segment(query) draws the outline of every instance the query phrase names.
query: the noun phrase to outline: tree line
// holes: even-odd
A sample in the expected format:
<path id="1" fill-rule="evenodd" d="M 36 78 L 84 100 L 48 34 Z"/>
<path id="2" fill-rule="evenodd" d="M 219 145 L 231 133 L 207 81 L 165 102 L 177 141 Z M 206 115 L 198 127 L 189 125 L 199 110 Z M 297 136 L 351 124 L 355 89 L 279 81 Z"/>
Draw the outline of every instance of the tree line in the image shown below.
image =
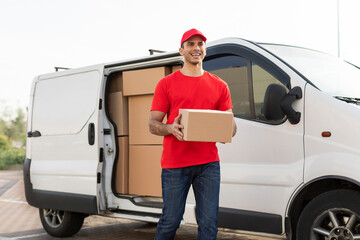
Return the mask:
<path id="1" fill-rule="evenodd" d="M 19 164 L 23 164 L 25 157 L 26 133 L 26 115 L 22 108 L 18 108 L 15 115 L 13 117 L 7 116 L 0 116 L 0 169 L 5 169 L 8 165 Z"/>

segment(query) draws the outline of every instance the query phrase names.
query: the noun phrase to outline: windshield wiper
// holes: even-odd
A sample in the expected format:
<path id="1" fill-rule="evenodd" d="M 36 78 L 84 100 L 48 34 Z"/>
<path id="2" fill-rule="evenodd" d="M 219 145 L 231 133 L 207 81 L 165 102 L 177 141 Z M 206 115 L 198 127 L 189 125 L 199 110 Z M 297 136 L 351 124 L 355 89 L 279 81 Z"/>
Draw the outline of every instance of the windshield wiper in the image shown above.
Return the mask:
<path id="1" fill-rule="evenodd" d="M 339 96 L 333 96 L 336 98 L 342 101 L 344 101 L 348 103 L 354 103 L 358 105 L 360 105 L 360 98 L 347 97 Z"/>

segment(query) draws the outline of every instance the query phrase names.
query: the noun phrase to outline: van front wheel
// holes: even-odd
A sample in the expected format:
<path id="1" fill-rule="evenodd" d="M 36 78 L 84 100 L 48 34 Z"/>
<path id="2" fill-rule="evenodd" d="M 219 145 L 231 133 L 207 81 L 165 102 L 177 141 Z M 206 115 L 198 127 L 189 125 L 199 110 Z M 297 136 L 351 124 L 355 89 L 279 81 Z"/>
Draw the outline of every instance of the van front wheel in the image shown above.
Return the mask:
<path id="1" fill-rule="evenodd" d="M 300 216 L 297 228 L 296 240 L 349 240 L 360 239 L 360 193 L 350 190 L 335 190 L 324 193 L 313 199 L 304 209 Z"/>
<path id="2" fill-rule="evenodd" d="M 84 214 L 63 211 L 50 209 L 39 209 L 39 212 L 42 225 L 46 232 L 52 236 L 57 237 L 68 237 L 73 235 L 77 233 L 82 227 L 85 216 Z"/>

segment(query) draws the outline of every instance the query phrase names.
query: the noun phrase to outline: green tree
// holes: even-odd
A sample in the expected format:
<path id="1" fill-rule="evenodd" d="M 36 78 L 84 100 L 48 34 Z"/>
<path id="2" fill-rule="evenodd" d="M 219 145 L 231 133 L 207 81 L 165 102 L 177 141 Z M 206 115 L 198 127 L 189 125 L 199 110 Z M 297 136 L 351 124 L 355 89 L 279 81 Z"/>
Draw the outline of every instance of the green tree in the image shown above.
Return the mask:
<path id="1" fill-rule="evenodd" d="M 0 151 L 8 148 L 11 147 L 11 142 L 10 142 L 8 137 L 4 135 L 0 135 Z"/>
<path id="2" fill-rule="evenodd" d="M 25 115 L 24 111 L 19 107 L 16 114 L 12 114 L 10 107 L 2 108 L 0 119 L 0 169 L 6 168 L 6 166 L 16 164 L 22 164 L 25 158 L 25 148 L 24 148 L 26 140 L 26 124 Z M 20 144 L 14 144 L 14 141 L 22 143 Z"/>
<path id="3" fill-rule="evenodd" d="M 16 115 L 15 119 L 11 120 L 8 133 L 9 138 L 15 141 L 24 142 L 26 137 L 26 124 L 25 115 L 22 109 L 20 107 L 17 111 L 17 117 Z"/>
<path id="4" fill-rule="evenodd" d="M 1 117 L 0 120 L 0 135 L 5 135 L 6 130 L 7 126 L 6 122 Z"/>

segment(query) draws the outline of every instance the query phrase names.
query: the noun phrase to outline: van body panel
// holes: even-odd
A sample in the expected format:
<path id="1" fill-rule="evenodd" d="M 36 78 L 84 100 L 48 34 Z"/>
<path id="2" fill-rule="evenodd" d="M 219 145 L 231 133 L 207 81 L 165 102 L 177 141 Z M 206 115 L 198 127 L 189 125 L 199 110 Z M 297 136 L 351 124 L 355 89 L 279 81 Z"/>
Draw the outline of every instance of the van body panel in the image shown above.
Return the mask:
<path id="1" fill-rule="evenodd" d="M 40 208 L 56 209 L 60 209 L 64 211 L 76 212 L 88 214 L 97 214 L 98 212 L 97 201 L 96 196 L 83 195 L 79 194 L 73 194 L 56 192 L 52 191 L 36 190 L 33 189 L 33 186 L 30 180 L 30 173 L 31 159 L 26 158 L 24 162 L 24 167 L 23 171 L 26 201 L 32 206 Z"/>
<path id="2" fill-rule="evenodd" d="M 37 137 L 29 137 L 28 143 L 31 148 L 30 180 L 34 191 L 44 191 L 67 195 L 68 194 L 75 194 L 96 199 L 98 194 L 99 171 L 101 171 L 101 165 L 99 161 L 99 144 L 102 132 L 99 127 L 99 98 L 100 88 L 103 78 L 103 65 L 98 65 L 92 67 L 44 75 L 33 81 L 33 96 L 31 112 L 31 123 L 28 127 L 29 132 L 39 131 L 41 135 Z"/>
<path id="3" fill-rule="evenodd" d="M 229 208 L 224 208 L 220 207 L 218 214 L 218 227 L 224 227 L 232 229 L 240 229 L 250 231 L 267 233 L 276 234 L 282 234 L 282 217 L 279 215 L 260 212 L 254 212 L 246 210 L 233 209 Z"/>
<path id="4" fill-rule="evenodd" d="M 97 214 L 98 212 L 97 201 L 96 196 L 91 196 L 87 195 L 66 193 L 50 191 L 38 190 L 34 190 L 32 184 L 30 180 L 30 171 L 31 159 L 26 158 L 24 162 L 24 169 L 23 171 L 24 177 L 25 193 L 26 201 L 32 206 L 40 208 L 55 209 L 60 209 L 64 211 L 84 213 L 87 214 Z"/>
<path id="5" fill-rule="evenodd" d="M 27 132 L 30 128 L 31 130 L 32 118 L 32 114 L 34 96 L 35 88 L 35 83 L 38 79 L 41 76 L 35 76 L 33 80 L 31 86 L 30 94 L 29 98 L 29 102 L 27 120 Z M 32 152 L 31 149 L 31 138 L 26 137 L 26 157 L 27 159 L 31 159 Z"/>
<path id="6" fill-rule="evenodd" d="M 218 144 L 220 158 L 221 160 L 221 182 L 220 207 L 247 210 L 255 212 L 276 214 L 284 217 L 288 200 L 296 188 L 302 183 L 303 175 L 303 140 L 302 125 L 292 126 L 287 122 L 282 126 L 273 126 L 239 119 L 235 119 L 238 129 L 237 135 L 233 139 L 232 144 Z M 288 145 L 289 140 L 295 144 Z M 254 148 L 249 146 L 260 146 Z"/>
<path id="7" fill-rule="evenodd" d="M 98 102 L 99 81 L 101 73 L 98 71 L 89 71 L 52 78 L 42 79 L 35 82 L 35 91 L 32 116 L 32 129 L 40 131 L 42 136 L 47 136 L 76 134 L 80 132 L 96 109 Z"/>
<path id="8" fill-rule="evenodd" d="M 334 98 L 328 95 L 323 93 L 311 86 L 308 86 L 306 92 L 306 105 L 308 106 L 305 113 L 306 117 L 305 148 L 305 154 L 306 158 L 305 167 L 305 182 L 324 176 L 345 176 L 359 183 L 360 181 L 359 174 L 360 168 L 359 164 L 360 154 L 360 143 L 359 139 L 360 133 L 360 108 L 353 104 L 349 104 Z M 331 137 L 322 137 L 322 132 L 331 132 Z M 313 124 L 315 122 L 318 124 Z"/>

